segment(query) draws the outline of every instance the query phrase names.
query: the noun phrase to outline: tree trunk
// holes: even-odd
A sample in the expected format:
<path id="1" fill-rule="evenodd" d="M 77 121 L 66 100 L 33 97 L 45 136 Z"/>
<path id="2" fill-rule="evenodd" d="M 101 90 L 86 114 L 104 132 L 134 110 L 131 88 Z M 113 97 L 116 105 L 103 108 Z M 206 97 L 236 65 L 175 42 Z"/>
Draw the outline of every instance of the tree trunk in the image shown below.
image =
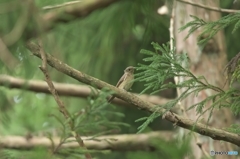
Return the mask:
<path id="1" fill-rule="evenodd" d="M 174 10 L 175 15 L 174 20 L 174 34 L 176 45 L 176 52 L 181 53 L 185 52 L 188 54 L 190 61 L 190 69 L 193 74 L 197 76 L 204 76 L 210 84 L 223 88 L 227 77 L 224 77 L 223 71 L 227 61 L 225 45 L 223 33 L 219 32 L 216 36 L 209 41 L 202 51 L 197 44 L 198 41 L 197 36 L 201 33 L 202 29 L 201 28 L 194 32 L 188 39 L 184 40 L 188 33 L 188 30 L 183 30 L 185 31 L 179 33 L 178 29 L 182 26 L 189 22 L 193 20 L 190 15 L 196 16 L 206 21 L 217 21 L 220 17 L 220 13 L 206 9 L 197 7 L 187 4 L 179 2 L 176 2 Z M 218 141 L 213 141 L 212 139 L 198 135 L 196 135 L 197 139 L 193 137 L 191 142 L 194 158 L 198 159 L 199 158 L 206 157 L 206 155 L 210 155 L 210 151 L 224 151 L 235 150 L 229 143 Z M 220 128 L 229 127 L 232 122 L 232 115 L 229 109 L 221 109 L 219 110 L 216 108 L 213 113 L 208 124 L 215 127 Z M 212 95 L 216 92 L 209 90 L 204 90 L 199 92 L 197 96 L 192 95 L 186 99 L 181 102 L 181 107 L 182 105 L 186 111 L 190 106 L 203 100 L 207 97 Z M 218 0 L 190 0 L 190 2 L 203 4 L 204 6 L 219 7 L 219 3 Z M 197 119 L 199 115 L 194 108 L 186 112 L 188 118 L 195 120 Z M 207 123 L 209 111 L 200 118 L 199 122 Z M 225 158 L 230 158 L 230 156 L 224 155 L 216 155 L 215 157 L 219 159 Z M 201 150 L 197 144 L 200 143 L 202 147 Z M 205 107 L 205 109 L 211 106 L 211 102 L 209 105 Z"/>

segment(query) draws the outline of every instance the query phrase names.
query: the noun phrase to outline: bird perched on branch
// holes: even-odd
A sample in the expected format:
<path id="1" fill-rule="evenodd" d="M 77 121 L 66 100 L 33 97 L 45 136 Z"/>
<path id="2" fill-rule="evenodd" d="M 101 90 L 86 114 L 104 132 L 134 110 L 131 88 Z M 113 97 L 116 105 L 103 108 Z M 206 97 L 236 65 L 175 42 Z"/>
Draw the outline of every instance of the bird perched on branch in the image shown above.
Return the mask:
<path id="1" fill-rule="evenodd" d="M 121 89 L 123 89 L 127 91 L 128 90 L 132 87 L 134 78 L 134 69 L 136 69 L 132 66 L 127 67 L 124 71 L 124 74 L 123 75 L 118 82 L 116 86 L 117 87 Z M 115 97 L 116 96 L 112 96 L 108 101 L 110 103 Z"/>

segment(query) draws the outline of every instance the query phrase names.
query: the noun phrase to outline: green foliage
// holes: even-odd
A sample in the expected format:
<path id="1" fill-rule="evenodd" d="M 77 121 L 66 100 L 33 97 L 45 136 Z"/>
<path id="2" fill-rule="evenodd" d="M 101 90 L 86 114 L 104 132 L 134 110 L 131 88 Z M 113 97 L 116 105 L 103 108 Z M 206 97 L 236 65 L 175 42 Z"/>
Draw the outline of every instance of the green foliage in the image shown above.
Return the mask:
<path id="1" fill-rule="evenodd" d="M 150 123 L 152 123 L 154 120 L 155 119 L 160 116 L 162 115 L 158 112 L 158 109 L 155 110 L 157 111 L 155 111 L 148 117 L 143 117 L 136 120 L 135 122 L 138 122 L 145 121 L 142 125 L 138 127 L 138 131 L 139 129 L 138 133 L 140 133 L 144 131 Z"/>
<path id="2" fill-rule="evenodd" d="M 190 29 L 186 38 L 188 38 L 190 34 L 191 34 L 199 28 L 202 27 L 203 30 L 198 37 L 199 39 L 198 45 L 205 45 L 207 42 L 209 40 L 217 33 L 221 30 L 231 25 L 231 24 L 235 24 L 234 28 L 232 31 L 232 33 L 236 32 L 236 31 L 240 26 L 240 13 L 236 13 L 234 14 L 230 14 L 219 19 L 220 20 L 207 22 L 195 16 L 191 16 L 193 19 L 194 20 L 190 22 L 180 28 L 179 27 L 179 31 L 182 31 L 188 28 L 190 28 Z"/>
<path id="3" fill-rule="evenodd" d="M 140 48 L 148 46 L 152 39 L 158 39 L 157 34 L 161 34 L 164 38 L 164 42 L 168 37 L 166 30 L 168 30 L 166 24 L 168 19 L 164 19 L 156 14 L 154 10 L 155 4 L 162 3 L 152 0 L 148 1 L 138 0 L 132 1 L 124 0 L 119 3 L 113 4 L 101 10 L 97 10 L 89 15 L 85 18 L 77 20 L 66 25 L 61 24 L 55 27 L 45 40 L 49 46 L 48 53 L 61 55 L 66 63 L 71 64 L 71 66 L 77 69 L 82 70 L 97 77 L 107 81 L 115 81 L 119 78 L 116 69 L 120 71 L 124 70 L 125 67 L 129 65 L 136 65 L 137 61 L 140 61 L 142 57 L 138 53 Z M 60 47 L 62 46 L 69 46 L 67 47 Z M 134 59 L 130 57 L 135 57 Z"/>
<path id="4" fill-rule="evenodd" d="M 239 40 L 237 35 L 239 34 L 240 20 L 240 13 L 233 13 L 235 14 L 230 14 L 226 15 L 219 19 L 220 20 L 214 21 L 206 22 L 199 18 L 195 16 L 191 16 L 194 20 L 179 28 L 179 31 L 182 31 L 188 28 L 190 28 L 188 32 L 188 34 L 186 38 L 188 38 L 190 34 L 191 34 L 199 28 L 202 27 L 203 30 L 198 37 L 199 41 L 198 44 L 203 46 L 216 34 L 220 31 L 224 29 L 228 32 L 226 35 L 228 39 L 230 35 L 231 39 L 232 40 L 227 40 L 228 51 L 229 55 L 231 56 L 236 55 L 232 60 L 230 61 L 226 67 L 229 81 L 225 81 L 230 83 L 230 89 L 226 91 L 221 93 L 217 93 L 215 96 L 211 96 L 207 98 L 198 104 L 204 106 L 205 101 L 209 101 L 210 97 L 213 103 L 209 109 L 212 111 L 218 104 L 220 108 L 221 107 L 227 107 L 231 108 L 231 109 L 235 115 L 239 114 L 240 111 L 239 106 L 240 102 L 239 97 L 239 90 L 237 90 L 237 88 L 232 87 L 232 85 L 235 81 L 240 82 L 239 77 L 240 70 L 239 65 L 239 54 L 237 55 L 235 54 L 239 51 L 234 49 L 234 43 L 236 41 L 238 46 L 238 44 Z M 240 129 L 239 130 L 239 126 L 233 125 L 228 129 L 232 131 L 230 132 L 238 133 Z M 196 104 L 189 107 L 192 108 L 196 106 Z M 235 2 L 229 2 L 228 2 L 230 5 Z M 200 109 L 196 109 L 198 110 L 202 110 L 201 106 Z M 208 110 L 206 110 L 202 113 L 204 113 Z M 232 34 L 230 34 L 231 31 Z"/>
<path id="5" fill-rule="evenodd" d="M 136 80 L 138 81 L 145 82 L 145 89 L 141 92 L 151 89 L 153 94 L 157 92 L 171 88 L 182 89 L 183 91 L 178 97 L 163 105 L 159 106 L 157 105 L 153 111 L 152 115 L 138 119 L 137 121 L 145 121 L 139 128 L 140 132 L 144 130 L 155 118 L 159 116 L 159 110 L 164 108 L 165 112 L 172 109 L 178 102 L 190 96 L 197 96 L 199 92 L 203 90 L 210 89 L 217 93 L 208 97 L 202 101 L 192 105 L 189 109 L 195 108 L 199 115 L 198 119 L 204 114 L 208 111 L 210 111 L 210 115 L 208 116 L 208 122 L 212 113 L 215 108 L 228 107 L 232 109 L 234 113 L 239 114 L 240 110 L 238 106 L 240 101 L 239 98 L 231 96 L 234 94 L 239 94 L 239 91 L 235 89 L 230 89 L 225 91 L 220 88 L 210 84 L 208 82 L 203 76 L 197 77 L 190 72 L 188 68 L 188 58 L 186 54 L 175 54 L 174 49 L 170 51 L 170 47 L 169 43 L 161 46 L 156 43 L 152 43 L 152 44 L 156 52 L 145 50 L 140 51 L 149 57 L 142 59 L 150 64 L 139 64 L 138 70 L 141 70 L 141 72 L 135 75 L 137 76 Z M 181 80 L 177 83 L 168 83 L 164 84 L 164 80 L 165 81 L 170 78 L 176 77 L 181 77 L 185 80 Z M 211 107 L 204 110 L 205 106 L 211 101 Z"/>
<path id="6" fill-rule="evenodd" d="M 152 94 L 170 88 L 182 88 L 186 89 L 179 99 L 180 100 L 187 97 L 193 93 L 196 95 L 200 91 L 204 89 L 212 89 L 218 92 L 215 97 L 210 97 L 194 106 L 200 115 L 204 113 L 203 109 L 208 101 L 213 101 L 213 106 L 210 111 L 221 106 L 230 107 L 237 114 L 239 111 L 238 105 L 239 101 L 237 96 L 229 98 L 230 94 L 239 94 L 236 90 L 223 91 L 213 86 L 208 84 L 204 77 L 194 77 L 188 69 L 188 62 L 186 54 L 179 55 L 175 55 L 174 50 L 170 50 L 168 45 L 159 46 L 157 43 L 153 43 L 156 53 L 147 50 L 151 50 L 150 41 L 165 42 L 169 40 L 168 25 L 169 17 L 165 16 L 159 16 L 156 11 L 164 2 L 152 0 L 148 1 L 142 0 L 123 0 L 111 5 L 106 8 L 95 11 L 86 17 L 67 24 L 57 24 L 55 28 L 42 36 L 43 43 L 47 52 L 67 63 L 75 68 L 111 83 L 115 83 L 121 74 L 123 69 L 128 65 L 135 65 L 146 55 L 145 63 L 140 65 L 138 80 L 146 83 L 146 87 L 143 92 L 152 91 Z M 23 91 L 9 90 L 1 87 L 0 113 L 1 127 L 1 134 L 25 135 L 29 132 L 34 135 L 42 132 L 52 140 L 53 131 L 62 137 L 61 143 L 65 143 L 72 134 L 72 131 L 67 123 L 70 120 L 74 121 L 74 131 L 78 132 L 82 135 L 91 135 L 93 140 L 97 136 L 104 134 L 119 132 L 121 126 L 129 126 L 120 120 L 125 116 L 116 108 L 106 103 L 106 97 L 112 93 L 105 90 L 101 92 L 92 91 L 92 95 L 85 101 L 77 98 L 61 97 L 71 115 L 70 119 L 65 120 L 59 112 L 56 104 L 52 97 L 45 94 L 36 93 L 36 94 Z M 29 79 L 43 79 L 43 76 L 38 67 L 41 61 L 29 53 L 24 46 L 32 31 L 36 32 L 39 27 L 36 23 L 36 14 L 40 15 L 52 10 L 44 11 L 40 9 L 45 6 L 60 4 L 70 0 L 34 0 L 38 9 L 30 8 L 34 12 L 27 19 L 25 14 L 28 9 L 27 5 L 21 1 L 13 1 L 1 0 L 1 16 L 0 31 L 1 37 L 8 35 L 15 27 L 26 28 L 18 30 L 17 35 L 23 35 L 12 37 L 15 42 L 8 46 L 9 51 L 20 61 L 14 70 L 9 70 L 0 59 L 1 74 L 8 74 Z M 2 153 L 5 158 L 18 158 L 24 154 L 24 158 L 83 158 L 83 150 L 62 149 L 58 149 L 56 153 L 49 157 L 49 153 L 44 149 L 28 151 L 17 151 L 7 150 Z M 120 153 L 114 157 L 117 158 L 124 156 L 127 158 L 159 158 L 159 155 L 165 158 L 176 158 L 183 155 L 180 153 L 187 150 L 182 147 L 178 147 L 172 143 L 169 144 L 162 142 L 157 144 L 162 152 Z M 238 14 L 229 15 L 233 22 L 226 20 L 222 20 L 222 22 L 214 22 L 210 25 L 197 17 L 193 17 L 194 21 L 186 26 L 184 29 L 190 27 L 191 33 L 200 27 L 208 28 L 211 32 L 206 30 L 204 34 L 214 35 L 217 30 L 235 23 L 233 31 L 236 32 L 239 26 Z M 160 115 L 158 111 L 162 107 L 156 106 L 154 113 L 147 117 L 142 117 L 137 121 L 145 121 L 143 125 L 139 127 L 139 131 L 143 131 L 150 123 Z M 68 83 L 76 83 L 76 82 L 50 68 L 49 69 L 52 79 L 56 81 Z M 163 84 L 164 80 L 175 77 L 176 76 L 183 76 L 190 79 L 182 83 L 171 83 Z M 163 105 L 169 111 L 178 101 L 177 99 Z M 140 90 L 142 85 L 135 84 L 136 88 Z M 132 124 L 131 129 L 136 131 L 136 125 Z M 146 50 L 142 50 L 142 54 L 138 54 L 140 48 L 145 48 Z M 101 151 L 104 155 L 109 153 L 109 151 Z M 177 152 L 178 156 L 174 156 L 173 152 Z M 21 23 L 17 25 L 18 19 Z M 130 109 L 126 107 L 126 112 Z M 174 149 L 167 149 L 170 147 Z"/>
<path id="7" fill-rule="evenodd" d="M 184 138 L 184 140 L 180 141 L 181 140 L 174 139 L 171 141 L 166 141 L 162 140 L 158 141 L 152 141 L 153 146 L 154 145 L 161 155 L 160 155 L 163 159 L 166 158 L 184 158 L 186 156 L 190 156 L 188 157 L 193 158 L 191 151 L 190 144 L 189 144 L 191 139 L 189 134 L 189 136 Z"/>
<path id="8" fill-rule="evenodd" d="M 39 36 L 42 40 L 45 51 L 73 67 L 93 76 L 106 81 L 110 83 L 115 84 L 125 67 L 129 65 L 135 66 L 137 62 L 141 60 L 143 55 L 138 53 L 142 47 L 151 49 L 150 41 L 166 42 L 169 38 L 168 29 L 168 16 L 159 16 L 155 10 L 165 2 L 152 0 L 147 1 L 143 0 L 123 0 L 93 12 L 86 17 L 80 18 L 66 24 L 56 24 L 53 29 Z M 34 136 L 41 134 L 52 139 L 54 134 L 61 136 L 61 143 L 64 143 L 72 134 L 67 121 L 74 120 L 74 130 L 78 132 L 82 135 L 92 136 L 91 140 L 102 134 L 117 133 L 120 131 L 120 127 L 125 129 L 124 133 L 129 133 L 130 129 L 135 132 L 138 126 L 133 124 L 129 129 L 128 124 L 122 123 L 124 115 L 118 111 L 128 111 L 128 112 L 133 119 L 136 111 L 129 112 L 126 107 L 116 108 L 106 103 L 105 98 L 112 93 L 105 91 L 100 93 L 93 91 L 93 95 L 86 100 L 68 97 L 60 97 L 64 102 L 71 115 L 71 119 L 64 119 L 58 108 L 56 103 L 51 95 L 40 93 L 29 92 L 24 89 L 20 90 L 15 90 L 1 87 L 0 108 L 1 109 L 0 116 L 1 123 L 0 128 L 2 135 L 25 135 L 29 133 Z M 41 63 L 41 60 L 32 55 L 25 47 L 26 41 L 38 34 L 40 26 L 36 21 L 46 13 L 56 10 L 42 10 L 47 5 L 59 5 L 70 0 L 34 0 L 30 9 L 27 1 L 7 0 L 0 0 L 1 19 L 0 26 L 0 30 L 1 38 L 7 36 L 14 42 L 7 46 L 10 55 L 13 55 L 17 60 L 17 66 L 11 70 L 7 68 L 8 61 L 3 61 L 0 58 L 0 70 L 1 74 L 6 74 L 27 79 L 39 79 L 43 81 L 44 77 L 38 67 Z M 55 81 L 65 83 L 80 83 L 48 67 L 51 78 Z M 66 158 L 70 156 L 76 158 L 75 154 L 81 156 L 83 152 L 72 151 L 65 149 L 67 151 L 58 157 Z M 15 27 L 17 30 L 17 36 L 9 36 Z M 141 86 L 134 85 L 139 91 L 143 85 L 139 84 Z M 128 118 L 124 118 L 127 122 L 134 120 Z M 27 155 L 26 158 L 35 158 Z M 36 150 L 30 150 L 35 154 Z M 26 16 L 26 12 L 31 13 Z M 99 95 L 98 99 L 95 95 Z M 21 154 L 21 149 L 18 154 Z"/>
<path id="9" fill-rule="evenodd" d="M 156 152 L 156 153 L 143 152 L 133 153 L 128 154 L 128 157 L 131 159 L 136 159 L 134 158 L 141 159 L 151 158 L 166 159 L 178 159 L 183 158 L 187 156 L 191 156 L 190 158 L 192 158 L 192 156 L 191 149 L 189 146 L 189 138 L 187 138 L 183 141 L 175 140 L 175 139 L 171 141 L 167 141 L 159 139 L 157 140 L 151 141 L 151 144 L 154 148 Z"/>
<path id="10" fill-rule="evenodd" d="M 19 159 L 23 158 L 28 159 L 32 158 L 37 159 L 49 158 L 54 159 L 58 159 L 55 157 L 50 155 L 46 150 L 47 149 L 40 148 L 36 148 L 31 151 L 27 151 L 21 150 L 23 151 L 13 150 L 0 150 L 0 158 L 3 159 Z"/>
<path id="11" fill-rule="evenodd" d="M 188 38 L 190 35 L 191 34 L 201 27 L 207 24 L 204 20 L 201 19 L 196 16 L 191 15 L 191 16 L 194 20 L 189 22 L 185 25 L 180 28 L 179 27 L 179 31 L 182 31 L 190 27 L 189 32 L 188 30 L 188 35 L 184 38 Z"/>
<path id="12" fill-rule="evenodd" d="M 230 84 L 231 88 L 235 82 L 238 82 L 239 84 L 240 80 L 240 68 L 239 64 L 240 54 L 239 52 L 235 57 L 230 60 L 225 68 L 225 70 L 228 76 L 228 80 Z"/>
<path id="13" fill-rule="evenodd" d="M 1 112 L 1 122 L 6 124 L 0 127 L 2 134 L 12 134 L 25 135 L 29 133 L 35 136 L 41 133 L 48 137 L 51 141 L 54 133 L 61 137 L 60 144 L 68 143 L 67 139 L 72 136 L 73 131 L 82 135 L 83 136 L 89 136 L 88 140 L 94 140 L 98 136 L 108 134 L 112 134 L 120 132 L 120 126 L 129 126 L 128 124 L 118 121 L 125 115 L 115 110 L 117 109 L 109 104 L 106 99 L 113 93 L 104 89 L 99 92 L 92 88 L 92 93 L 88 98 L 87 102 L 81 106 L 76 105 L 75 109 L 70 108 L 72 107 L 67 107 L 71 115 L 71 118 L 66 120 L 59 111 L 55 103 L 51 96 L 47 96 L 43 94 L 39 94 L 35 95 L 31 93 L 27 92 L 18 94 L 18 91 L 12 92 L 16 108 L 14 112 L 8 112 L 8 118 L 3 118 L 2 114 L 6 114 L 7 109 L 3 107 Z M 79 150 L 61 149 L 57 149 L 58 145 L 52 145 L 51 149 L 54 154 L 51 158 L 57 157 L 64 158 L 67 156 L 72 158 L 76 158 L 83 155 L 84 151 L 80 149 Z M 16 158 L 15 156 L 23 155 L 27 158 L 37 158 L 32 156 L 36 155 L 43 154 L 40 156 L 45 156 L 50 154 L 44 149 L 40 150 L 32 150 L 27 153 L 23 151 L 4 151 L 0 154 L 3 156 L 8 156 L 8 158 Z M 69 127 L 68 120 L 72 120 L 74 123 L 73 130 Z M 29 103 L 27 98 L 34 98 L 35 103 Z M 7 106 L 8 101 L 1 101 L 3 106 Z M 40 101 L 45 101 L 48 105 L 42 106 L 42 102 Z M 91 153 L 95 153 L 100 151 L 90 151 Z M 48 106 L 50 105 L 55 105 L 54 107 Z M 106 153 L 105 151 L 101 151 L 101 153 Z M 44 158 L 50 158 L 48 157 L 41 157 Z"/>
<path id="14" fill-rule="evenodd" d="M 240 134 L 240 125 L 238 124 L 232 124 L 229 128 L 225 129 L 228 130 L 230 132 L 238 134 Z"/>
<path id="15" fill-rule="evenodd" d="M 52 125 L 49 125 L 49 120 L 48 116 L 50 112 L 56 110 L 55 108 L 50 105 L 55 105 L 54 101 L 44 94 L 36 94 L 28 92 L 22 92 L 14 90 L 9 90 L 1 88 L 2 93 L 7 94 L 8 98 L 2 103 L 1 107 L 8 107 L 8 109 L 3 109 L 0 113 L 1 116 L 7 115 L 9 117 L 3 119 L 3 123 L 7 123 L 4 125 L 0 124 L 1 133 L 5 135 L 9 134 L 20 135 L 26 135 L 28 132 L 33 133 L 40 131 L 45 131 L 51 128 Z M 49 103 L 43 105 L 42 103 L 43 101 Z M 30 101 L 29 98 L 34 100 Z"/>
<path id="16" fill-rule="evenodd" d="M 86 135 L 92 135 L 96 136 L 101 135 L 112 132 L 116 132 L 120 131 L 120 127 L 118 126 L 128 126 L 130 125 L 120 122 L 118 122 L 110 120 L 111 118 L 115 118 L 115 119 L 124 117 L 124 114 L 115 111 L 115 107 L 114 107 L 108 103 L 106 99 L 113 93 L 106 90 L 107 89 L 102 89 L 101 93 L 95 90 L 92 90 L 92 94 L 88 98 L 88 103 L 80 112 L 76 113 L 72 117 L 74 120 L 75 126 L 75 130 L 81 134 Z"/>
<path id="17" fill-rule="evenodd" d="M 72 133 L 77 133 L 83 136 L 89 136 L 89 140 L 94 140 L 98 136 L 107 134 L 112 133 L 110 134 L 116 133 L 120 131 L 120 126 L 129 126 L 128 124 L 121 122 L 113 121 L 123 117 L 124 117 L 124 114 L 115 111 L 114 107 L 108 103 L 106 99 L 113 93 L 103 88 L 100 92 L 92 88 L 92 92 L 88 99 L 86 105 L 82 107 L 79 111 L 72 113 L 70 119 L 65 120 L 57 115 L 52 115 L 58 122 L 60 124 L 59 128 L 55 128 L 59 131 L 61 138 L 60 145 L 68 142 L 69 137 L 72 137 Z M 84 151 L 80 149 L 73 150 L 67 149 L 58 149 L 58 145 L 52 145 L 53 147 L 51 148 L 57 156 L 60 156 L 64 158 L 64 156 L 78 157 L 83 155 Z M 69 120 L 73 121 L 73 129 L 71 129 L 68 122 Z M 52 134 L 48 133 L 49 140 L 52 140 Z M 98 151 L 87 151 L 93 153 L 100 152 Z"/>

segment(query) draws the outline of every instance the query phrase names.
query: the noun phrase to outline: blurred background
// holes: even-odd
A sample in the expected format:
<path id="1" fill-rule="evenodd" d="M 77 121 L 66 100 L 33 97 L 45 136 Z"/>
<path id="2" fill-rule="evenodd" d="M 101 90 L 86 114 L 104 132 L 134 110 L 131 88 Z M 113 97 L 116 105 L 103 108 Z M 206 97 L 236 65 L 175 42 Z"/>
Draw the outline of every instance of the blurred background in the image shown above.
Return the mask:
<path id="1" fill-rule="evenodd" d="M 115 85 L 123 74 L 123 70 L 128 66 L 138 66 L 138 64 L 143 62 L 144 55 L 139 53 L 141 49 L 154 50 L 150 42 L 155 42 L 161 44 L 166 43 L 170 40 L 169 35 L 170 14 L 159 15 L 158 9 L 165 5 L 165 0 L 125 0 L 117 1 L 106 7 L 94 10 L 91 14 L 65 23 L 56 23 L 47 33 L 41 33 L 41 25 L 36 19 L 40 16 L 55 9 L 45 9 L 46 6 L 52 6 L 68 2 L 67 0 L 38 0 L 32 1 L 30 5 L 26 5 L 29 1 L 7 0 L 0 0 L 0 34 L 1 38 L 0 47 L 0 73 L 9 75 L 14 77 L 32 80 L 44 80 L 44 76 L 38 66 L 41 65 L 41 60 L 33 55 L 27 49 L 25 45 L 28 40 L 33 39 L 35 34 L 40 35 L 43 41 L 46 52 L 50 54 L 76 69 L 113 85 Z M 60 128 L 62 123 L 58 120 L 64 120 L 62 116 L 59 112 L 55 101 L 51 95 L 43 93 L 39 93 L 23 90 L 25 89 L 10 89 L 4 86 L 0 86 L 0 135 L 18 135 L 25 136 L 29 134 L 36 136 L 48 133 L 53 134 L 61 134 Z M 113 104 L 108 108 L 115 112 L 119 112 L 124 115 L 117 116 L 110 114 L 106 115 L 107 120 L 125 123 L 129 126 L 120 125 L 116 131 L 109 134 L 133 134 L 137 132 L 141 122 L 135 122 L 140 118 L 151 114 L 129 106 L 117 106 Z M 134 158 L 143 159 L 149 158 L 153 159 L 161 158 L 168 151 L 161 148 L 161 151 L 130 151 L 120 152 L 116 151 L 107 153 L 99 152 L 95 153 L 95 158 L 130 159 Z M 228 60 L 238 53 L 239 49 L 239 39 L 240 29 L 232 34 L 233 26 L 229 26 L 224 31 L 226 42 Z M 79 111 L 89 105 L 89 101 L 85 98 L 71 97 L 60 96 L 70 113 L 74 113 Z M 52 80 L 59 83 L 85 85 L 77 81 L 49 67 Z M 172 125 L 160 118 L 151 123 L 145 131 L 148 132 L 159 130 L 170 130 L 174 129 Z M 221 0 L 219 5 L 223 8 L 234 9 L 239 9 L 239 2 L 233 3 L 233 0 L 225 1 Z M 171 99 L 176 97 L 176 90 L 169 90 L 155 95 Z M 133 86 L 131 92 L 140 93 L 144 88 L 144 83 L 136 82 Z M 89 132 L 81 132 L 83 136 L 89 134 Z M 184 153 L 182 149 L 178 149 L 180 154 Z M 3 57 L 7 51 L 9 57 Z M 14 154 L 20 152 L 14 151 L 8 151 Z M 91 136 L 97 133 L 91 132 Z M 162 145 L 168 144 L 163 142 Z M 95 120 L 89 119 L 91 122 Z"/>

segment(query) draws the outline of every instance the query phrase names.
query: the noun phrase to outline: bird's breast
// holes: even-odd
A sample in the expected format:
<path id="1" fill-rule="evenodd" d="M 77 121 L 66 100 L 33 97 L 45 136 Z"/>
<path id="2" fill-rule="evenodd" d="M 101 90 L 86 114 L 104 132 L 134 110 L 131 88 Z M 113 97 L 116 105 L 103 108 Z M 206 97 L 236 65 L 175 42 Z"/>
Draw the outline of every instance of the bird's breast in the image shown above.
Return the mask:
<path id="1" fill-rule="evenodd" d="M 121 83 L 122 89 L 127 90 L 129 90 L 133 84 L 134 77 L 135 76 L 131 75 L 128 74 L 125 79 L 122 83 L 122 85 Z"/>

